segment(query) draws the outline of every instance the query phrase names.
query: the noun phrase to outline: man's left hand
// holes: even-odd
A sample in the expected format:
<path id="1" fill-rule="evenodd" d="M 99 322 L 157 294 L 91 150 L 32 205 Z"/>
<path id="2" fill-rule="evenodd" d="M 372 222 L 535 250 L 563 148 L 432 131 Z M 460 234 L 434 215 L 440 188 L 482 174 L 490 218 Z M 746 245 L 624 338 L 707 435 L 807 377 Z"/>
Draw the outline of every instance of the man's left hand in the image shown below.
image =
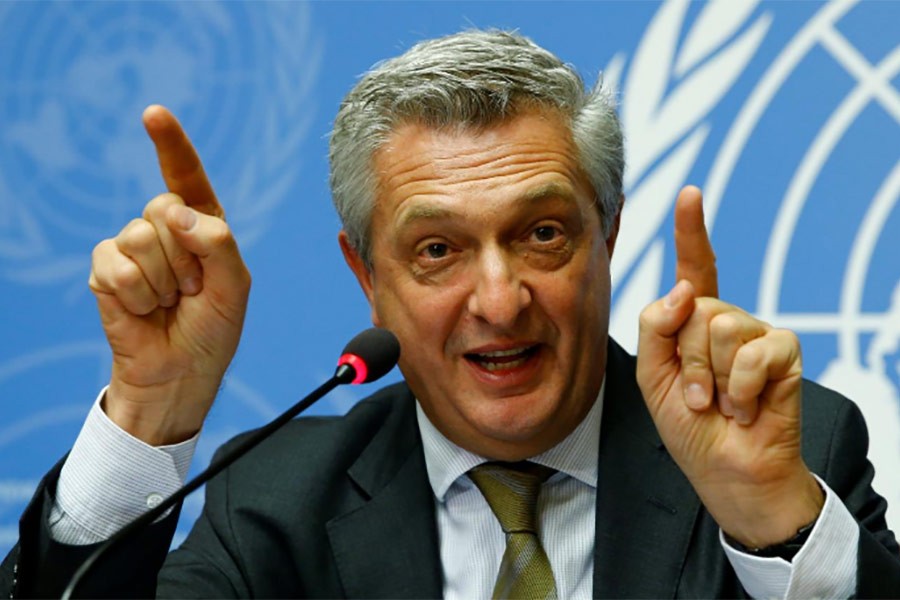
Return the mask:
<path id="1" fill-rule="evenodd" d="M 774 327 L 719 299 L 715 259 L 703 221 L 702 200 L 699 189 L 686 186 L 679 195 L 675 210 L 676 276 L 679 282 L 666 296 L 647 307 L 641 315 L 637 371 L 638 383 L 664 444 L 723 531 L 747 547 L 764 547 L 785 541 L 818 516 L 824 502 L 824 494 L 801 458 L 801 351 L 794 333 Z"/>

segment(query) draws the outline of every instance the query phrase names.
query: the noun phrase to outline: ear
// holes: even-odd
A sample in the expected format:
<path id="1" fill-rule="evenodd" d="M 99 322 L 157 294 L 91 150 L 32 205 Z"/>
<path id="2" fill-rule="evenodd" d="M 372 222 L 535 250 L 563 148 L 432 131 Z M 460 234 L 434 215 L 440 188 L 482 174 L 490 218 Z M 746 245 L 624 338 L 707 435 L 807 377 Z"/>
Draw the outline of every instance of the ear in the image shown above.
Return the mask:
<path id="1" fill-rule="evenodd" d="M 375 304 L 374 291 L 374 274 L 366 265 L 362 258 L 350 242 L 349 237 L 345 231 L 341 230 L 338 235 L 338 239 L 345 261 L 355 276 L 370 305 L 372 323 L 379 328 L 381 325 Z"/>
<path id="2" fill-rule="evenodd" d="M 614 249 L 620 225 L 621 215 L 625 199 L 624 195 L 621 195 L 619 201 L 613 223 L 606 241 L 607 250 L 609 259 L 612 259 Z"/>

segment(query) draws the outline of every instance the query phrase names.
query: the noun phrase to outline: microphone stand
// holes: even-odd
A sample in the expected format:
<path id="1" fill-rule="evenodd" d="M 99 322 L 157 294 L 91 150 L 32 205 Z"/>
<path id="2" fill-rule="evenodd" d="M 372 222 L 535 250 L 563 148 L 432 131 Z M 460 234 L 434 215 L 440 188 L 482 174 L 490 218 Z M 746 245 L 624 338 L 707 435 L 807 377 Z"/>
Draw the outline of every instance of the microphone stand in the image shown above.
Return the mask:
<path id="1" fill-rule="evenodd" d="M 251 433 L 243 441 L 197 476 L 158 505 L 129 523 L 103 543 L 78 569 L 71 579 L 61 598 L 65 600 L 71 599 L 82 579 L 98 560 L 121 541 L 136 531 L 148 525 L 262 441 L 278 429 L 339 385 L 353 382 L 357 371 L 348 364 L 341 364 L 330 379 L 268 424 Z"/>

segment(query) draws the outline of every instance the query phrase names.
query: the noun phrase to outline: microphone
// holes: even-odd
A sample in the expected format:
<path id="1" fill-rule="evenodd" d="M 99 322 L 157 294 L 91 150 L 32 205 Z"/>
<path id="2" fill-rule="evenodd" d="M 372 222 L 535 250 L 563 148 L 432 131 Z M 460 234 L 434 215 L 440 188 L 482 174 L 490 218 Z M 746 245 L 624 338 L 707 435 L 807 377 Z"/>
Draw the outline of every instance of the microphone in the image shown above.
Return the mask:
<path id="1" fill-rule="evenodd" d="M 72 597 L 80 582 L 98 560 L 122 540 L 153 522 L 168 510 L 261 442 L 286 423 L 302 412 L 337 386 L 343 384 L 356 384 L 372 382 L 387 374 L 397 363 L 400 355 L 400 346 L 396 337 L 388 329 L 370 328 L 356 335 L 345 347 L 339 359 L 335 374 L 327 381 L 264 427 L 252 432 L 239 444 L 223 455 L 205 470 L 155 507 L 129 523 L 113 535 L 88 557 L 72 577 L 61 598 L 67 600 Z"/>
<path id="2" fill-rule="evenodd" d="M 358 334 L 346 345 L 338 361 L 338 367 L 334 376 L 342 378 L 342 383 L 360 384 L 372 382 L 387 374 L 398 362 L 400 351 L 399 343 L 394 335 L 388 330 L 379 328 L 370 328 Z M 354 376 L 347 382 L 351 369 Z"/>

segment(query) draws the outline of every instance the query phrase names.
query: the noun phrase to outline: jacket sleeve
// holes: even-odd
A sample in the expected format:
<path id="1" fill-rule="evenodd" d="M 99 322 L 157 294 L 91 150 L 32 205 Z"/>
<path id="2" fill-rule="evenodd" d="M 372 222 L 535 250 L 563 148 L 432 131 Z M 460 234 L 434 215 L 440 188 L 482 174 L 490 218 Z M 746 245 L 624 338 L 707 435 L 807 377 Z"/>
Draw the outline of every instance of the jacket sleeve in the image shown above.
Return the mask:
<path id="1" fill-rule="evenodd" d="M 51 537 L 48 524 L 49 511 L 63 461 L 59 462 L 43 479 L 20 521 L 20 539 L 0 567 L 0 593 L 3 597 L 26 598 L 60 597 L 77 569 L 101 544 L 79 546 L 57 543 Z M 74 597 L 117 598 L 145 598 L 155 596 L 157 575 L 164 561 L 176 527 L 180 505 L 164 519 L 157 522 L 111 549 L 84 578 L 75 592 Z"/>
<path id="2" fill-rule="evenodd" d="M 860 535 L 859 539 L 856 598 L 900 598 L 900 548 L 894 535 L 887 527 L 885 516 L 888 503 L 872 489 L 874 470 L 870 462 L 865 458 L 868 450 L 868 435 L 863 417 L 858 407 L 851 402 L 843 402 L 828 451 L 828 459 L 825 479 L 842 499 L 859 524 Z"/>

